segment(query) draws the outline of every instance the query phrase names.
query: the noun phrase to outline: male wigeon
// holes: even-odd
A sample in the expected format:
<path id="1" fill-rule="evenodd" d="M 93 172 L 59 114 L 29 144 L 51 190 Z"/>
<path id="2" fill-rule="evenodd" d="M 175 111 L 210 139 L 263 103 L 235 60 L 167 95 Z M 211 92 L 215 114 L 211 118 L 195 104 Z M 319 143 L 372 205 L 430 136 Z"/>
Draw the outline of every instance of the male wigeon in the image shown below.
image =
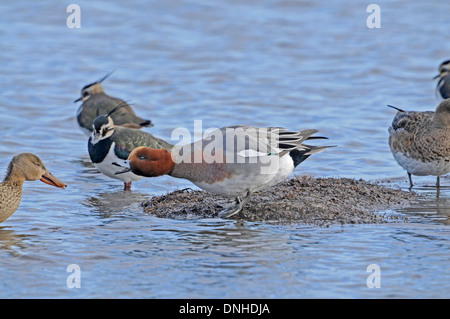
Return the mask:
<path id="1" fill-rule="evenodd" d="M 172 150 L 143 147 L 138 147 L 131 152 L 127 161 L 115 164 L 127 167 L 117 175 L 131 171 L 137 175 L 148 177 L 154 177 L 167 174 L 174 177 L 187 179 L 202 189 L 218 194 L 236 197 L 236 205 L 226 209 L 220 213 L 221 217 L 228 218 L 240 212 L 253 193 L 265 189 L 282 181 L 288 177 L 297 166 L 311 155 L 322 151 L 330 146 L 314 146 L 303 144 L 304 141 L 324 137 L 312 137 L 318 130 L 312 129 L 295 132 L 280 128 L 259 128 L 248 126 L 229 126 L 213 131 L 203 139 L 188 145 L 176 145 Z"/>

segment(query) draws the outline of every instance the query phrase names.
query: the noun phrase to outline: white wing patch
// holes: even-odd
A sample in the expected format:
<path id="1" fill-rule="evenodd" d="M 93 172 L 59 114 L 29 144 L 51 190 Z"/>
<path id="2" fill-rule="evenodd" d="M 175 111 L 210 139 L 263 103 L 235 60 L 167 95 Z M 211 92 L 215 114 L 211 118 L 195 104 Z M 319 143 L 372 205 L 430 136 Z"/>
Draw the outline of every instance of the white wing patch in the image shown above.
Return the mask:
<path id="1" fill-rule="evenodd" d="M 237 155 L 243 157 L 247 158 L 252 157 L 257 157 L 266 156 L 269 154 L 267 153 L 260 152 L 252 149 L 245 149 L 247 150 L 243 150 L 237 153 Z"/>

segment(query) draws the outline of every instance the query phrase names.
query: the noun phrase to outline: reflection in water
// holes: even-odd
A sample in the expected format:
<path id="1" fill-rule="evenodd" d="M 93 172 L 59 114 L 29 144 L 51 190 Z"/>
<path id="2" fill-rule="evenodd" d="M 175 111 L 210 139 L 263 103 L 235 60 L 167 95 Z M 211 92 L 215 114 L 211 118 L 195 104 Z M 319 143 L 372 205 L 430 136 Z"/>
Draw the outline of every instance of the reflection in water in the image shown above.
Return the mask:
<path id="1" fill-rule="evenodd" d="M 148 199 L 150 195 L 134 191 L 122 191 L 103 192 L 96 195 L 88 197 L 83 203 L 88 209 L 98 214 L 103 217 L 109 217 L 113 215 L 118 215 L 132 211 L 136 211 L 137 210 L 142 211 L 140 205 L 143 201 Z"/>
<path id="2" fill-rule="evenodd" d="M 0 226 L 0 250 L 3 250 L 15 257 L 21 256 L 23 249 L 27 246 L 25 243 L 25 239 L 31 236 L 16 233 L 15 231 L 6 227 Z"/>
<path id="3" fill-rule="evenodd" d="M 434 187 L 436 186 L 428 187 L 423 186 L 412 189 L 419 194 L 419 199 L 416 203 L 412 203 L 410 207 L 398 209 L 398 212 L 403 213 L 407 216 L 410 221 L 417 222 L 421 222 L 442 223 L 445 225 L 450 225 L 450 187 L 446 186 L 442 186 L 439 188 Z"/>

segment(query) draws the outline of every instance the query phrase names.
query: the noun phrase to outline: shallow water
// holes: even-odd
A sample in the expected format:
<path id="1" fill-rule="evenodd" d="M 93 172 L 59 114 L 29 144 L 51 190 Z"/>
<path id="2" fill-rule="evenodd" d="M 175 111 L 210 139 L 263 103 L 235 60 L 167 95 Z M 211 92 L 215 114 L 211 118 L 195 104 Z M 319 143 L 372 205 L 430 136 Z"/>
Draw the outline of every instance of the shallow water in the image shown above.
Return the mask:
<path id="1" fill-rule="evenodd" d="M 139 115 L 152 119 L 156 126 L 146 130 L 169 141 L 173 128 L 185 127 L 192 131 L 195 120 L 203 120 L 203 129 L 236 124 L 263 126 L 282 126 L 293 129 L 316 128 L 337 147 L 311 157 L 296 169 L 295 175 L 306 174 L 319 177 L 346 177 L 385 181 L 394 187 L 407 188 L 406 174 L 393 160 L 387 144 L 387 129 L 395 112 L 386 103 L 413 110 L 433 110 L 440 100 L 434 93 L 433 78 L 441 61 L 449 58 L 447 18 L 450 3 L 441 1 L 422 3 L 380 1 L 381 29 L 367 29 L 367 2 L 334 1 L 325 3 L 302 1 L 138 1 L 128 5 L 116 0 L 103 5 L 90 1 L 76 1 L 81 9 L 81 29 L 67 29 L 66 5 L 50 1 L 2 3 L 0 27 L 2 74 L 0 81 L 2 115 L 0 119 L 0 167 L 6 167 L 13 154 L 30 151 L 41 157 L 48 169 L 69 185 L 65 191 L 37 182 L 26 182 L 21 207 L 10 219 L 0 225 L 0 298 L 430 298 L 450 297 L 449 263 L 450 179 L 441 178 L 442 188 L 437 194 L 434 177 L 415 178 L 417 192 L 424 195 L 424 199 L 402 210 L 381 212 L 400 216 L 399 222 L 380 225 L 353 225 L 324 228 L 301 225 L 282 226 L 211 219 L 170 220 L 156 218 L 143 213 L 140 202 L 153 196 L 193 185 L 188 182 L 167 177 L 142 180 L 134 183 L 132 192 L 123 192 L 121 183 L 100 175 L 90 163 L 87 153 L 87 138 L 76 125 L 75 116 L 81 87 L 98 79 L 111 70 L 116 70 L 103 84 L 106 92 L 131 102 Z M 67 288 L 67 266 L 77 264 L 81 271 L 81 288 Z M 377 264 L 381 271 L 381 288 L 367 288 L 367 266 Z"/>

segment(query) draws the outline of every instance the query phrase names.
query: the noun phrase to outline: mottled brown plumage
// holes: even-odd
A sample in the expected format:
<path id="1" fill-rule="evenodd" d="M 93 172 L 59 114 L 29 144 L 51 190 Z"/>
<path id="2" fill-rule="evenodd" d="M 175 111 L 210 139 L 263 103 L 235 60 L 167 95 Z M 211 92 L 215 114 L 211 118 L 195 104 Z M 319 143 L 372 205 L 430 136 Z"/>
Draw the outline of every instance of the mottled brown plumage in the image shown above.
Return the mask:
<path id="1" fill-rule="evenodd" d="M 29 153 L 22 153 L 13 157 L 8 167 L 7 173 L 2 183 L 0 183 L 0 222 L 4 221 L 12 215 L 18 208 L 21 202 L 22 194 L 22 188 L 25 181 L 41 180 L 43 182 L 56 187 L 65 188 L 66 186 L 63 182 L 58 179 L 47 170 L 41 160 L 36 155 Z"/>
<path id="2" fill-rule="evenodd" d="M 439 186 L 439 177 L 450 172 L 450 100 L 445 100 L 438 105 L 435 112 L 428 111 L 424 112 L 416 112 L 406 111 L 396 108 L 399 111 L 394 118 L 391 126 L 389 129 L 389 145 L 396 161 L 407 171 L 411 187 L 413 186 L 411 176 L 412 175 L 422 176 L 431 175 L 437 176 L 437 186 Z"/>

